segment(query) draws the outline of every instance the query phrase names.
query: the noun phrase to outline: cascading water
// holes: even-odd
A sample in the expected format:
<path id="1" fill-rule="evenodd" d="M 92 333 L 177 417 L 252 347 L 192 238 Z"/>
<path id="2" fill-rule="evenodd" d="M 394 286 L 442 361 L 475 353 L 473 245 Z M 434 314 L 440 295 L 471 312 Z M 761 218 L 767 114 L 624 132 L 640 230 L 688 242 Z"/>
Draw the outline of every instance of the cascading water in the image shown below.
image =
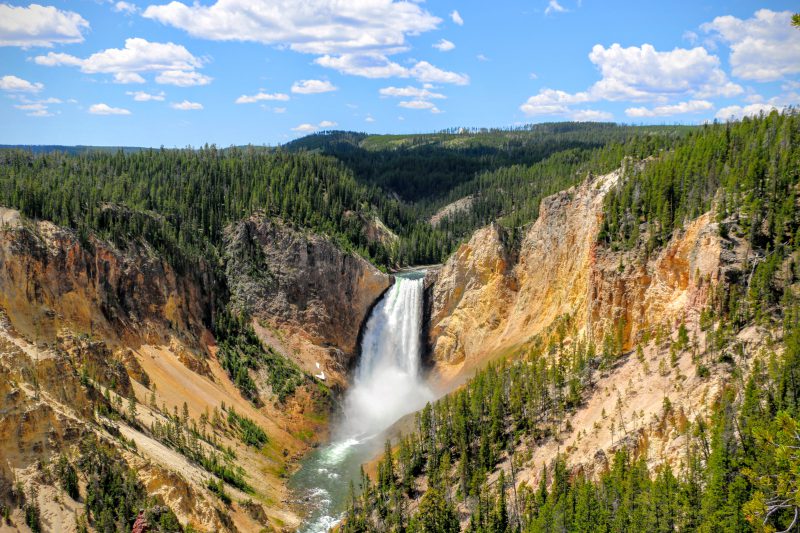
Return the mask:
<path id="1" fill-rule="evenodd" d="M 394 284 L 375 307 L 367 322 L 361 345 L 361 356 L 352 385 L 346 396 L 341 421 L 333 432 L 334 438 L 332 443 L 310 455 L 289 484 L 307 505 L 309 512 L 306 523 L 298 530 L 303 533 L 323 533 L 338 522 L 352 480 L 357 484 L 361 464 L 372 457 L 382 444 L 381 433 L 402 416 L 420 409 L 434 396 L 421 379 L 419 369 L 421 352 L 420 339 L 423 314 L 423 271 L 397 275 Z"/>

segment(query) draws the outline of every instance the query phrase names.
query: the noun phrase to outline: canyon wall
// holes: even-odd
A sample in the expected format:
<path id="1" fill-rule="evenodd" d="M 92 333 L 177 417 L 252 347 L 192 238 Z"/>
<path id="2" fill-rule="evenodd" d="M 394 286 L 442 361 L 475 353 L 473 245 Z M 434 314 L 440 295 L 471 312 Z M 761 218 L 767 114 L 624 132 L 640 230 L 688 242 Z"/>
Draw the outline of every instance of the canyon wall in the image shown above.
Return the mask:
<path id="1" fill-rule="evenodd" d="M 261 338 L 280 353 L 296 362 L 307 372 L 326 376 L 326 381 L 339 384 L 346 383 L 347 372 L 358 349 L 359 331 L 374 303 L 392 283 L 392 278 L 355 253 L 344 251 L 324 237 L 292 228 L 275 219 L 252 217 L 229 228 L 226 237 L 226 270 L 233 308 L 252 316 L 255 328 Z"/>
<path id="2" fill-rule="evenodd" d="M 97 438 L 109 444 L 135 472 L 149 494 L 158 496 L 173 509 L 182 523 L 207 531 L 279 529 L 300 523 L 283 480 L 295 460 L 326 434 L 326 418 L 331 404 L 314 384 L 315 378 L 332 387 L 342 383 L 356 351 L 359 329 L 373 304 L 392 283 L 391 276 L 381 273 L 357 254 L 343 251 L 327 237 L 292 229 L 275 220 L 252 218 L 228 227 L 224 250 L 225 280 L 213 279 L 210 266 L 201 262 L 180 272 L 148 245 L 136 240 L 121 246 L 46 222 L 25 220 L 16 211 L 0 208 L 0 457 L 0 505 L 12 503 L 14 479 L 37 489 L 45 530 L 73 531 L 84 504 L 64 496 L 41 465 L 51 463 L 62 454 L 74 460 L 84 439 Z M 299 365 L 308 375 L 284 403 L 267 394 L 256 403 L 245 398 L 217 359 L 218 348 L 210 329 L 214 307 L 228 286 L 232 310 L 248 315 L 263 342 Z M 179 419 L 184 427 L 208 427 L 214 444 L 199 440 L 201 450 L 235 453 L 235 465 L 242 467 L 249 493 L 226 483 L 225 487 L 233 502 L 226 505 L 207 485 L 213 473 L 151 429 L 156 425 L 169 426 Z M 266 431 L 267 444 L 259 447 L 246 444 L 228 414 L 234 410 Z M 250 369 L 249 373 L 260 391 L 269 390 L 267 373 Z M 17 523 L 25 522 L 18 509 L 12 518 Z M 135 404 L 135 420 L 127 414 Z"/>

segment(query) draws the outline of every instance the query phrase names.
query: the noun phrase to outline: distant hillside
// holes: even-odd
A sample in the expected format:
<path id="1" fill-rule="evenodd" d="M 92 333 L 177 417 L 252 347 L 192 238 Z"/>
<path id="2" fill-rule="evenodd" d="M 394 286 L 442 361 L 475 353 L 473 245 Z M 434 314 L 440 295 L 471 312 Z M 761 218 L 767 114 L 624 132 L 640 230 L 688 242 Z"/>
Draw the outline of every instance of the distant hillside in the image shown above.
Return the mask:
<path id="1" fill-rule="evenodd" d="M 20 149 L 36 153 L 41 153 L 60 152 L 74 155 L 92 152 L 101 152 L 114 153 L 120 151 L 127 153 L 133 153 L 149 149 L 144 147 L 107 146 L 101 146 L 79 145 L 72 146 L 62 145 L 0 145 L 0 149 Z"/>

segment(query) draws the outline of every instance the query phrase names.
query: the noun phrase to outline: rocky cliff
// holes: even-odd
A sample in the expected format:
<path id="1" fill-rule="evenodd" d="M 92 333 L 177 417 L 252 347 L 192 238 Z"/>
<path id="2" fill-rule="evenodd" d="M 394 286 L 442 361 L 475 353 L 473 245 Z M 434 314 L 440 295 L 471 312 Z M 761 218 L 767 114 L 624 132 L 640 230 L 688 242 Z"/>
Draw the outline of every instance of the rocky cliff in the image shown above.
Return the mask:
<path id="1" fill-rule="evenodd" d="M 355 253 L 344 251 L 326 238 L 292 228 L 276 220 L 260 217 L 252 217 L 229 228 L 226 238 L 227 273 L 233 307 L 252 316 L 256 330 L 265 342 L 287 357 L 292 358 L 306 371 L 315 375 L 325 375 L 325 382 L 343 384 L 358 347 L 359 332 L 373 304 L 392 283 L 392 278 Z"/>
<path id="2" fill-rule="evenodd" d="M 734 242 L 723 242 L 709 215 L 702 216 L 675 235 L 659 254 L 648 257 L 639 250 L 617 253 L 597 244 L 604 194 L 619 180 L 620 172 L 588 179 L 584 184 L 543 199 L 539 217 L 524 233 L 520 243 L 511 243 L 501 227 L 492 225 L 479 230 L 441 268 L 429 274 L 430 314 L 429 343 L 433 359 L 442 373 L 449 375 L 472 367 L 479 362 L 521 346 L 562 319 L 568 319 L 578 332 L 600 340 L 606 332 L 621 328 L 623 347 L 628 350 L 644 330 L 662 322 L 674 322 L 690 314 L 697 315 L 726 264 L 735 262 Z"/>
<path id="3" fill-rule="evenodd" d="M 620 252 L 598 243 L 605 194 L 619 181 L 621 172 L 610 173 L 542 200 L 539 218 L 515 242 L 496 224 L 480 229 L 440 268 L 427 277 L 430 322 L 427 339 L 433 364 L 432 379 L 446 390 L 460 384 L 480 365 L 503 356 L 523 357 L 535 346 L 593 342 L 598 352 L 607 350 L 624 355 L 605 368 L 583 403 L 552 439 L 529 450 L 531 466 L 519 476 L 535 482 L 543 463 L 547 464 L 560 452 L 572 463 L 591 470 L 607 466 L 606 457 L 620 445 L 638 446 L 652 464 L 676 458 L 680 453 L 681 431 L 686 419 L 707 414 L 725 382 L 727 371 L 716 363 L 702 375 L 696 368 L 699 360 L 713 361 L 700 316 L 721 279 L 738 274 L 746 260 L 746 248 L 735 238 L 721 236 L 710 212 L 690 222 L 657 252 L 649 254 L 643 245 Z M 740 346 L 742 369 L 765 342 L 763 333 L 751 327 L 733 341 Z M 690 341 L 679 344 L 675 332 L 682 323 Z M 669 399 L 673 410 L 668 420 L 663 413 L 665 398 Z M 624 426 L 628 442 L 621 442 L 619 428 Z"/>
<path id="4" fill-rule="evenodd" d="M 62 454 L 77 465 L 87 439 L 98 439 L 135 472 L 145 491 L 170 507 L 181 522 L 205 531 L 280 529 L 298 524 L 283 480 L 293 461 L 325 434 L 327 409 L 312 375 L 328 384 L 343 382 L 347 366 L 355 353 L 359 329 L 373 303 L 390 284 L 392 279 L 355 254 L 342 251 L 327 238 L 292 229 L 276 221 L 253 218 L 229 227 L 225 255 L 232 310 L 248 315 L 264 342 L 299 364 L 308 373 L 289 398 L 281 402 L 267 395 L 259 403 L 245 397 L 217 358 L 218 348 L 210 329 L 213 308 L 218 302 L 220 286 L 203 263 L 180 273 L 144 242 L 130 242 L 123 248 L 91 235 L 81 238 L 76 232 L 45 222 L 26 221 L 15 211 L 0 208 L 0 467 L 0 509 L 9 508 L 15 525 L 24 524 L 20 501 L 38 502 L 44 531 L 74 531 L 85 512 L 85 487 L 76 500 L 63 493 L 52 465 Z M 269 388 L 264 368 L 247 370 L 260 392 Z M 260 428 L 264 433 L 254 444 L 251 427 Z M 25 492 L 16 491 L 16 481 L 22 481 Z"/>

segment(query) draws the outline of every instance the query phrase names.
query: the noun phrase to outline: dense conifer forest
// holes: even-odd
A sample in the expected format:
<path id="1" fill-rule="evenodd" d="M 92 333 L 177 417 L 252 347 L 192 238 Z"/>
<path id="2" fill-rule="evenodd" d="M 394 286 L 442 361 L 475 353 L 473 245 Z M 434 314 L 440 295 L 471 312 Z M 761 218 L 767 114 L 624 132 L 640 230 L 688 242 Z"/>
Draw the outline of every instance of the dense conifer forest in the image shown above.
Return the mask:
<path id="1" fill-rule="evenodd" d="M 722 282 L 701 320 L 707 343 L 693 358 L 698 376 L 707 376 L 711 367 L 730 376 L 708 422 L 700 418 L 680 421 L 687 444 L 678 470 L 664 464 L 651 471 L 635 448 L 622 446 L 598 479 L 569 471 L 563 457 L 541 472 L 539 486 L 517 486 L 516 474 L 539 442 L 557 435 L 567 415 L 579 407 L 601 371 L 634 354 L 623 352 L 610 334 L 599 347 L 589 338 L 564 346 L 563 339 L 573 333 L 562 323 L 530 349 L 478 373 L 466 386 L 417 413 L 414 431 L 392 446 L 387 442 L 374 482 L 364 474 L 358 487 L 353 486 L 343 531 L 401 531 L 442 532 L 459 531 L 459 509 L 469 511 L 468 532 L 636 531 L 795 531 L 800 523 L 800 291 L 800 210 L 797 199 L 800 182 L 800 121 L 794 111 L 697 128 L 670 149 L 658 154 L 644 166 L 627 161 L 622 182 L 607 195 L 599 245 L 646 255 L 657 252 L 675 230 L 711 209 L 723 236 L 735 235 L 749 245 L 751 274 Z M 774 334 L 768 350 L 756 356 L 747 378 L 736 334 L 751 324 L 760 324 Z M 669 344 L 673 354 L 689 349 L 690 342 L 684 327 L 677 332 L 652 331 L 652 342 Z M 665 396 L 661 417 L 663 424 L 680 416 Z M 632 427 L 618 427 L 618 439 L 623 440 Z"/>

